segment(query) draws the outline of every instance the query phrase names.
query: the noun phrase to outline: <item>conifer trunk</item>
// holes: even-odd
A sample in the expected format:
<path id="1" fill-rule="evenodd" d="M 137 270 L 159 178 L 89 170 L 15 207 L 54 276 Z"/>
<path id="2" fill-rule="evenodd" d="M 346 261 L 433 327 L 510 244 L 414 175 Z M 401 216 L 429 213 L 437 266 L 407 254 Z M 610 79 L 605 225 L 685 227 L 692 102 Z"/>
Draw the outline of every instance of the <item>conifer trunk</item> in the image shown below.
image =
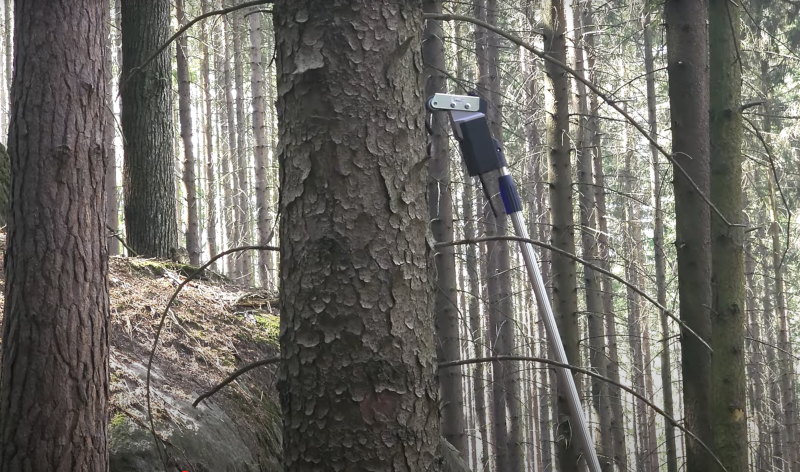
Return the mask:
<path id="1" fill-rule="evenodd" d="M 202 85 L 204 96 L 205 113 L 204 124 L 206 172 L 207 241 L 210 259 L 214 257 L 219 253 L 217 235 L 217 212 L 218 206 L 216 201 L 217 193 L 217 183 L 216 176 L 217 172 L 214 166 L 214 138 L 213 127 L 215 115 L 213 113 L 212 85 L 210 79 L 210 59 L 208 45 L 214 33 L 209 33 L 210 25 L 206 23 L 202 26 L 200 39 L 202 58 Z M 210 11 L 208 0 L 201 0 L 201 13 L 204 14 Z M 212 270 L 216 270 L 216 262 L 212 266 Z M 220 118 L 217 113 L 216 118 Z"/>
<path id="2" fill-rule="evenodd" d="M 348 1 L 333 5 L 324 0 L 277 0 L 272 10 L 276 35 L 280 170 L 282 186 L 280 234 L 281 254 L 281 369 L 278 387 L 283 411 L 283 456 L 285 472 L 328 470 L 370 470 L 415 472 L 440 471 L 438 451 L 440 442 L 435 350 L 431 312 L 432 286 L 428 270 L 425 133 L 423 104 L 420 92 L 423 66 L 421 58 L 421 3 L 408 0 Z M 375 36 L 359 35 L 359 31 L 376 32 Z"/>
<path id="3" fill-rule="evenodd" d="M 431 115 L 430 156 L 428 186 L 428 201 L 432 236 L 436 242 L 452 241 L 454 236 L 450 178 L 449 136 L 451 132 L 448 115 L 442 111 Z M 440 363 L 460 359 L 459 346 L 455 256 L 454 248 L 450 246 L 438 249 L 434 254 L 435 274 L 435 283 L 433 311 L 437 341 L 437 357 Z M 462 454 L 466 452 L 466 443 L 461 366 L 439 370 L 442 423 L 442 435 Z M 446 85 L 444 72 L 447 68 L 443 41 L 443 30 L 439 21 L 427 20 L 423 35 L 422 55 L 425 63 L 425 98 L 431 97 L 436 93 L 444 93 Z M 442 0 L 424 0 L 422 6 L 424 13 L 442 13 Z"/>
<path id="4" fill-rule="evenodd" d="M 189 255 L 189 263 L 194 266 L 199 266 L 202 253 L 200 241 L 200 236 L 198 212 L 198 202 L 196 184 L 196 162 L 194 150 L 191 104 L 191 87 L 187 54 L 188 40 L 186 35 L 182 35 L 177 41 L 176 54 L 176 64 L 178 84 L 178 93 L 180 132 L 183 144 L 184 157 L 183 168 L 183 181 L 186 191 L 187 220 L 186 237 L 186 249 Z M 176 0 L 176 14 L 179 27 L 187 23 L 183 0 Z"/>
<path id="5" fill-rule="evenodd" d="M 240 240 L 237 244 L 250 245 L 251 225 L 248 172 L 248 158 L 246 132 L 246 119 L 244 109 L 244 99 L 245 95 L 244 82 L 243 46 L 242 41 L 243 36 L 242 15 L 241 11 L 232 12 L 231 31 L 233 48 L 234 80 L 236 95 L 235 101 L 236 145 L 236 175 L 234 188 L 236 197 L 236 223 L 240 231 Z M 238 281 L 247 286 L 252 285 L 253 277 L 252 254 L 247 251 L 239 254 L 237 261 L 239 276 Z"/>
<path id="6" fill-rule="evenodd" d="M 170 48 L 165 49 L 148 67 L 132 75 L 132 71 L 143 63 L 156 50 L 165 43 L 170 34 L 171 2 L 167 0 L 121 0 L 123 64 L 122 75 L 126 81 L 121 91 L 122 106 L 121 121 L 125 156 L 123 170 L 124 208 L 127 244 L 140 256 L 165 258 L 171 258 L 179 246 L 176 207 L 173 113 Z"/>
<path id="7" fill-rule="evenodd" d="M 666 0 L 665 17 L 667 28 L 668 68 L 673 157 L 682 169 L 674 168 L 674 186 L 679 303 L 681 320 L 696 334 L 684 330 L 681 334 L 683 387 L 685 426 L 707 445 L 715 444 L 712 429 L 712 390 L 711 352 L 705 344 L 711 342 L 711 282 L 710 207 L 697 192 L 709 196 L 709 113 L 707 3 L 698 1 Z M 711 455 L 693 439 L 686 438 L 686 472 L 706 472 L 717 467 Z"/>

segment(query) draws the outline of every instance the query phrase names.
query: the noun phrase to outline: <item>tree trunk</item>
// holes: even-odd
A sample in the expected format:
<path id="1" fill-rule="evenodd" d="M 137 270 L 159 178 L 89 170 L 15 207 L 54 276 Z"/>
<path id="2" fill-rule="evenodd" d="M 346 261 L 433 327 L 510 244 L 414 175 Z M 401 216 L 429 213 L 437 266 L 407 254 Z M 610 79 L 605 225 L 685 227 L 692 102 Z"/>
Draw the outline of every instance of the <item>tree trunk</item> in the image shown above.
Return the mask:
<path id="1" fill-rule="evenodd" d="M 746 319 L 745 303 L 744 250 L 744 235 L 742 203 L 742 184 L 741 65 L 738 60 L 739 36 L 739 7 L 724 0 L 709 0 L 709 7 L 710 120 L 711 140 L 711 201 L 733 226 L 728 226 L 717 214 L 711 213 L 712 275 L 712 331 L 713 411 L 714 449 L 729 472 L 748 472 L 748 443 L 746 413 L 747 408 L 744 340 Z"/>
<path id="2" fill-rule="evenodd" d="M 709 111 L 707 7 L 705 2 L 688 2 L 677 0 L 667 0 L 665 7 L 665 18 L 667 26 L 668 66 L 673 154 L 675 160 L 686 173 L 674 168 L 674 190 L 676 221 L 676 237 L 680 314 L 687 326 L 708 343 L 711 337 L 710 309 L 711 301 L 710 208 L 697 192 L 709 195 Z M 681 336 L 685 426 L 707 445 L 715 444 L 712 432 L 712 391 L 711 352 L 696 336 L 684 330 Z M 713 470 L 716 466 L 710 454 L 692 439 L 686 438 L 686 472 L 702 472 Z"/>
<path id="3" fill-rule="evenodd" d="M 37 471 L 104 472 L 108 470 L 107 437 L 109 389 L 108 327 L 109 303 L 107 283 L 108 261 L 105 221 L 105 174 L 109 150 L 105 148 L 104 131 L 107 125 L 106 92 L 110 75 L 105 59 L 109 18 L 108 3 L 104 0 L 76 0 L 68 1 L 16 0 L 15 64 L 9 142 L 12 170 L 10 217 L 5 265 L 5 312 L 3 321 L 2 374 L 0 381 L 0 471 Z"/>
<path id="4" fill-rule="evenodd" d="M 284 422 L 284 465 L 287 472 L 319 470 L 321 463 L 329 470 L 439 471 L 439 427 L 435 352 L 428 265 L 424 114 L 420 95 L 422 22 L 419 2 L 389 0 L 347 3 L 335 6 L 321 0 L 278 0 L 274 6 L 278 78 L 279 155 L 282 187 L 281 210 L 281 342 L 282 362 L 279 386 Z M 359 36 L 358 31 L 372 31 L 376 36 Z"/>
<path id="5" fill-rule="evenodd" d="M 242 40 L 243 32 L 241 11 L 237 11 L 231 14 L 232 18 L 230 31 L 233 39 L 234 84 L 236 92 L 235 107 L 237 150 L 235 154 L 237 166 L 235 192 L 237 196 L 236 215 L 236 223 L 240 230 L 241 241 L 237 244 L 250 245 L 250 233 L 251 217 L 249 196 L 250 194 L 248 180 L 248 158 L 246 134 L 246 120 L 244 110 L 244 73 L 242 53 Z M 250 251 L 240 253 L 238 260 L 239 282 L 245 285 L 252 285 L 253 277 L 252 257 Z"/>
<path id="6" fill-rule="evenodd" d="M 594 157 L 594 168 L 596 192 L 595 197 L 599 230 L 597 239 L 599 250 L 600 266 L 606 270 L 610 270 L 610 264 L 606 202 L 605 179 L 603 167 L 601 141 L 602 134 L 599 126 L 595 126 L 592 138 L 592 146 L 595 150 Z M 615 382 L 620 383 L 619 358 L 616 331 L 616 323 L 613 296 L 613 287 L 610 277 L 601 274 L 599 277 L 602 291 L 603 307 L 605 322 L 606 345 L 608 350 L 606 371 L 609 378 Z M 610 433 L 612 437 L 613 459 L 618 468 L 623 472 L 628 471 L 627 448 L 625 422 L 621 391 L 616 385 L 608 385 L 611 415 L 610 422 Z M 598 109 L 598 97 L 593 93 L 590 98 L 591 109 Z"/>
<path id="7" fill-rule="evenodd" d="M 552 229 L 550 239 L 551 244 L 571 254 L 575 254 L 575 246 L 571 168 L 569 142 L 565 137 L 569 135 L 569 81 L 565 71 L 548 61 L 545 67 L 547 108 L 546 135 L 549 163 L 550 204 Z M 574 365 L 580 365 L 576 268 L 574 261 L 554 252 L 552 258 L 554 305 L 556 320 L 569 362 Z M 559 385 L 558 398 L 558 423 L 556 436 L 560 470 L 566 472 L 579 471 L 579 451 L 571 437 L 569 413 L 564 386 Z M 563 63 L 567 63 L 564 0 L 550 0 L 545 17 L 545 50 L 552 56 Z M 581 392 L 580 379 L 576 376 L 575 380 L 577 389 Z"/>
<path id="8" fill-rule="evenodd" d="M 106 168 L 105 186 L 106 204 L 106 222 L 107 242 L 110 255 L 117 255 L 120 251 L 119 239 L 113 235 L 119 233 L 119 222 L 117 192 L 116 165 L 116 157 L 114 142 L 116 123 L 113 104 L 114 100 L 113 89 L 112 62 L 114 43 L 111 38 L 111 28 L 108 24 L 105 49 L 105 67 L 108 72 L 109 81 L 106 86 L 105 109 L 107 123 L 104 130 L 104 146 L 108 153 L 108 164 Z M 109 18 L 111 18 L 112 2 L 106 2 L 109 10 Z"/>
<path id="9" fill-rule="evenodd" d="M 208 46 L 213 34 L 209 24 L 205 22 L 200 32 L 200 38 L 202 58 L 202 85 L 204 96 L 205 113 L 204 126 L 206 161 L 206 192 L 207 224 L 207 241 L 210 259 L 218 255 L 217 228 L 217 210 L 218 206 L 216 200 L 217 193 L 216 180 L 216 171 L 213 158 L 214 150 L 213 142 L 214 136 L 213 130 L 214 116 L 212 110 L 212 84 L 210 80 L 210 60 Z M 201 0 L 201 14 L 207 13 L 210 9 L 208 0 Z M 210 267 L 216 271 L 216 262 Z"/>
<path id="10" fill-rule="evenodd" d="M 224 31 L 220 36 L 222 55 L 219 59 L 222 64 L 225 107 L 220 107 L 223 116 L 220 117 L 221 132 L 223 139 L 221 166 L 224 196 L 224 209 L 226 232 L 228 247 L 232 248 L 241 244 L 241 227 L 236 223 L 234 201 L 235 175 L 233 171 L 237 147 L 235 115 L 235 107 L 233 99 L 233 76 L 231 68 L 230 35 L 231 26 L 227 19 L 222 23 Z M 226 258 L 226 266 L 229 276 L 238 277 L 237 262 L 241 254 L 234 254 Z"/>
<path id="11" fill-rule="evenodd" d="M 11 14 L 12 6 L 11 0 L 5 0 L 4 5 L 5 56 L 5 61 L 6 81 L 5 85 L 7 89 L 8 109 L 10 112 L 12 104 L 12 80 L 14 69 L 13 56 L 14 48 L 13 50 L 12 34 L 14 30 L 14 22 Z"/>
<path id="12" fill-rule="evenodd" d="M 121 0 L 122 16 L 123 78 L 126 82 L 121 91 L 122 107 L 121 119 L 125 157 L 123 166 L 124 208 L 127 243 L 139 255 L 149 257 L 170 258 L 178 247 L 178 236 L 174 179 L 173 117 L 172 109 L 170 48 L 165 49 L 149 66 L 132 74 L 155 50 L 165 43 L 170 34 L 171 2 L 167 0 Z"/>
<path id="13" fill-rule="evenodd" d="M 186 248 L 189 255 L 189 264 L 199 267 L 202 253 L 200 241 L 200 235 L 198 213 L 198 203 L 196 187 L 195 162 L 191 106 L 191 88 L 187 53 L 188 45 L 188 37 L 184 34 L 177 40 L 176 55 L 176 62 L 178 85 L 179 115 L 181 134 L 184 152 L 183 173 L 183 182 L 186 190 L 187 212 Z M 179 27 L 186 23 L 186 17 L 184 7 L 184 0 L 176 0 L 176 14 Z"/>
<path id="14" fill-rule="evenodd" d="M 267 245 L 269 241 L 269 235 L 271 224 L 269 216 L 270 209 L 268 203 L 266 167 L 267 141 L 265 122 L 266 109 L 264 79 L 261 51 L 261 28 L 260 13 L 253 11 L 249 15 L 250 58 L 251 74 L 252 116 L 253 135 L 255 143 L 254 152 L 256 208 L 257 215 L 256 224 L 259 245 Z M 268 251 L 260 251 L 258 257 L 258 272 L 261 287 L 270 287 L 269 273 L 271 268 Z"/>
<path id="15" fill-rule="evenodd" d="M 666 258 L 664 250 L 664 219 L 661 194 L 662 190 L 661 177 L 661 166 L 659 160 L 659 152 L 655 146 L 651 144 L 650 149 L 653 180 L 651 189 L 654 212 L 653 240 L 656 275 L 657 302 L 666 307 L 667 301 Z M 658 138 L 653 50 L 650 12 L 646 11 L 643 20 L 644 52 L 646 75 L 649 134 L 654 141 Z M 667 415 L 674 417 L 672 386 L 670 334 L 667 313 L 663 310 L 659 310 L 659 316 L 662 336 L 661 343 L 661 382 L 663 398 L 664 410 Z M 678 464 L 674 424 L 669 421 L 664 421 L 665 427 L 665 440 L 667 472 L 678 472 Z"/>
<path id="16" fill-rule="evenodd" d="M 598 131 L 593 127 L 597 124 L 590 109 L 586 87 L 582 82 L 575 80 L 579 127 L 576 131 L 576 160 L 578 181 L 580 219 L 582 228 L 581 235 L 582 254 L 584 259 L 593 263 L 597 262 L 595 194 L 592 175 L 593 167 L 593 153 L 596 149 L 591 146 L 591 137 Z M 592 370 L 601 375 L 606 376 L 606 359 L 603 319 L 603 305 L 601 287 L 594 270 L 588 266 L 583 266 L 584 289 L 584 298 L 587 316 L 589 359 Z M 613 471 L 613 458 L 610 427 L 611 423 L 610 412 L 607 406 L 609 399 L 608 384 L 593 377 L 590 381 L 592 404 L 599 420 L 600 427 L 595 429 L 595 441 L 599 446 L 600 463 L 604 471 Z M 588 1 L 582 6 L 576 1 L 573 6 L 573 11 L 575 30 L 575 70 L 581 78 L 588 78 L 592 72 L 585 69 L 587 62 L 583 39 L 584 27 L 589 31 L 593 30 L 593 21 L 591 13 L 591 5 Z"/>
<path id="17" fill-rule="evenodd" d="M 430 154 L 428 189 L 428 201 L 432 236 L 436 242 L 453 241 L 453 212 L 450 189 L 449 120 L 447 113 L 433 113 L 431 119 Z M 459 345 L 455 257 L 454 247 L 439 248 L 435 253 L 435 284 L 433 309 L 437 342 L 437 357 L 440 363 L 460 359 Z M 442 424 L 442 435 L 463 454 L 466 449 L 461 367 L 453 367 L 439 372 Z M 443 33 L 440 22 L 428 19 L 424 32 L 422 53 L 425 64 L 425 98 L 445 92 L 445 74 L 446 66 L 444 46 L 442 41 Z M 442 0 L 424 0 L 423 11 L 427 13 L 442 13 Z"/>

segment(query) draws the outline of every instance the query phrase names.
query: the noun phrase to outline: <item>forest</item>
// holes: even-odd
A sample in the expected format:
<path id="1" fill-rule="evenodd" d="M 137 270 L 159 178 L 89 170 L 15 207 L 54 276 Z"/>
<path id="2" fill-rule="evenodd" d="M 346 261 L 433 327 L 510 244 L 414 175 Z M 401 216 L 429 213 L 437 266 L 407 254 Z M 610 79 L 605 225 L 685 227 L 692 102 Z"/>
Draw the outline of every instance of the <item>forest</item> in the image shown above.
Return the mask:
<path id="1" fill-rule="evenodd" d="M 540 472 L 800 472 L 799 356 L 800 330 L 800 230 L 797 221 L 800 167 L 800 1 L 778 0 L 4 0 L 0 7 L 0 232 L 5 245 L 0 384 L 0 472 L 129 472 L 108 465 L 119 405 L 113 401 L 119 356 L 115 334 L 120 283 L 117 272 L 124 262 L 172 264 L 169 301 L 153 295 L 137 346 L 150 356 L 127 366 L 147 373 L 135 392 L 144 407 L 137 418 L 164 471 L 218 471 L 170 453 L 174 448 L 156 426 L 164 413 L 151 405 L 151 390 L 168 388 L 152 362 L 175 344 L 163 330 L 184 329 L 172 310 L 195 308 L 200 278 L 262 295 L 279 309 L 278 357 L 214 366 L 231 382 L 246 369 L 275 369 L 267 397 L 275 396 L 280 466 L 255 465 L 243 471 Z M 459 118 L 479 117 L 505 165 L 473 173 Z M 482 105 L 457 112 L 432 105 L 437 93 Z M 199 377 L 183 399 L 205 412 Z M 507 182 L 514 178 L 520 201 L 509 205 Z"/>

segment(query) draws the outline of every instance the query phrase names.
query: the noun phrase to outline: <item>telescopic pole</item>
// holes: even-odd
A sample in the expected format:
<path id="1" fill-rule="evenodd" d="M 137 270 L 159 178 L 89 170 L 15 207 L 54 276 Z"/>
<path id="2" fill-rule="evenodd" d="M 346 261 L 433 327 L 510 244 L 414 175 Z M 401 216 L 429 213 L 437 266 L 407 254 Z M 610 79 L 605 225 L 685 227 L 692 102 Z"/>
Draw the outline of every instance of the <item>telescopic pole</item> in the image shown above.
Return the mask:
<path id="1" fill-rule="evenodd" d="M 443 94 L 437 94 L 428 101 L 428 109 L 440 111 L 446 111 L 450 113 L 455 135 L 460 145 L 463 159 L 471 176 L 481 176 L 495 170 L 499 171 L 498 183 L 505 211 L 511 219 L 517 238 L 530 239 L 523 218 L 521 200 L 511 175 L 508 170 L 502 150 L 496 140 L 492 138 L 486 118 L 486 102 L 478 97 Z M 569 364 L 536 258 L 532 244 L 519 240 L 519 248 L 522 253 L 530 283 L 533 289 L 540 315 L 544 322 L 552 353 L 556 361 L 562 364 Z M 574 438 L 583 452 L 590 472 L 601 472 L 600 466 L 589 427 L 583 411 L 577 389 L 571 371 L 563 367 L 556 367 L 558 385 L 563 386 L 572 419 L 575 423 L 571 429 Z"/>

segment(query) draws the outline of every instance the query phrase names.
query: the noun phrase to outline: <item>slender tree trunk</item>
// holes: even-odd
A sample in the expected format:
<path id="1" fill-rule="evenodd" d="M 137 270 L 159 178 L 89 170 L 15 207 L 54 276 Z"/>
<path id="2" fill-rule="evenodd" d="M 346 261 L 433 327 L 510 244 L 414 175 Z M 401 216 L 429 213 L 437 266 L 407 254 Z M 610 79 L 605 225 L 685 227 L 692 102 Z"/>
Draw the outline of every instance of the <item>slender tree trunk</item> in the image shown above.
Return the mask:
<path id="1" fill-rule="evenodd" d="M 546 136 L 549 164 L 550 203 L 552 228 L 550 238 L 551 244 L 571 254 L 575 254 L 575 246 L 571 168 L 569 142 L 565 137 L 569 135 L 569 81 L 565 71 L 547 61 L 545 68 L 547 109 Z M 580 365 L 576 268 L 574 261 L 554 252 L 552 256 L 554 311 L 568 360 L 571 364 Z M 579 470 L 579 451 L 571 436 L 568 406 L 564 386 L 559 385 L 557 410 L 558 421 L 556 438 L 560 470 L 566 472 Z M 563 63 L 567 62 L 565 27 L 566 23 L 564 0 L 550 0 L 545 17 L 545 50 L 552 56 Z M 580 380 L 576 375 L 576 387 L 581 391 Z"/>
<path id="2" fill-rule="evenodd" d="M 256 225 L 259 245 L 268 245 L 271 224 L 269 214 L 266 168 L 266 157 L 268 148 L 265 124 L 266 109 L 264 79 L 261 51 L 261 30 L 260 13 L 253 11 L 248 15 L 249 21 L 250 53 L 253 134 L 255 143 L 254 152 L 256 208 Z M 266 287 L 270 286 L 269 273 L 269 256 L 267 251 L 260 251 L 258 257 L 258 273 L 260 285 Z"/>
<path id="3" fill-rule="evenodd" d="M 216 180 L 216 170 L 214 166 L 214 148 L 213 144 L 214 136 L 213 130 L 214 116 L 213 112 L 212 85 L 210 79 L 210 60 L 208 44 L 214 34 L 206 22 L 201 30 L 200 38 L 202 58 L 202 85 L 204 96 L 205 113 L 204 124 L 206 163 L 206 190 L 207 224 L 207 241 L 210 259 L 218 255 L 217 226 L 217 210 L 218 206 L 216 200 L 217 193 Z M 201 14 L 207 13 L 210 9 L 208 0 L 201 0 Z M 216 270 L 216 262 L 211 268 Z"/>
<path id="4" fill-rule="evenodd" d="M 123 170 L 124 204 L 127 244 L 140 256 L 167 258 L 172 257 L 179 246 L 178 239 L 174 170 L 173 125 L 171 83 L 170 48 L 165 49 L 148 67 L 132 75 L 133 69 L 140 66 L 156 49 L 165 43 L 170 34 L 171 2 L 164 0 L 122 0 L 122 36 L 123 58 L 122 76 L 126 82 L 121 91 L 122 105 L 121 119 L 125 156 Z"/>
<path id="5" fill-rule="evenodd" d="M 105 58 L 110 17 L 106 0 L 78 0 L 64 1 L 16 0 L 15 63 L 8 144 L 11 158 L 11 196 L 5 265 L 5 303 L 0 384 L 0 470 L 41 472 L 57 470 L 89 472 L 108 471 L 109 348 L 108 343 L 109 300 L 107 284 L 108 262 L 105 193 L 105 175 L 109 151 L 105 146 L 104 132 L 108 122 L 106 98 L 110 75 Z"/>
<path id="6" fill-rule="evenodd" d="M 593 128 L 596 123 L 592 118 L 586 87 L 582 82 L 575 80 L 576 96 L 579 115 L 575 141 L 580 213 L 582 254 L 584 259 L 593 263 L 597 262 L 597 242 L 595 236 L 597 232 L 595 204 L 595 191 L 593 187 L 593 153 L 596 149 L 591 146 L 591 137 L 597 131 Z M 584 298 L 587 316 L 589 359 L 592 370 L 606 377 L 606 359 L 603 319 L 603 306 L 601 286 L 593 268 L 585 265 L 583 269 L 584 287 Z M 592 404 L 599 420 L 600 427 L 595 430 L 595 440 L 598 444 L 603 471 L 613 471 L 613 458 L 610 426 L 611 424 L 610 411 L 607 407 L 609 399 L 608 385 L 593 377 L 590 382 Z M 589 31 L 594 27 L 590 10 L 584 16 L 584 9 L 591 9 L 591 4 L 580 5 L 576 0 L 573 6 L 573 12 L 575 28 L 575 69 L 581 78 L 589 77 L 590 73 L 584 69 L 586 62 L 583 38 L 583 23 L 584 19 L 588 22 L 586 26 Z"/>
<path id="7" fill-rule="evenodd" d="M 113 235 L 119 232 L 119 222 L 117 192 L 116 163 L 114 140 L 116 127 L 115 123 L 113 87 L 114 78 L 112 77 L 113 63 L 112 59 L 113 55 L 114 42 L 111 38 L 111 29 L 109 25 L 105 46 L 105 67 L 108 72 L 108 82 L 106 86 L 105 111 L 107 123 L 104 129 L 104 146 L 108 153 L 108 164 L 106 168 L 105 186 L 106 204 L 106 231 L 108 235 L 106 240 L 108 245 L 109 255 L 117 255 L 120 251 L 119 239 Z M 111 17 L 112 2 L 107 2 L 109 20 Z"/>
<path id="8" fill-rule="evenodd" d="M 284 419 L 284 471 L 293 472 L 325 469 L 440 471 L 437 450 L 440 444 L 433 321 L 431 315 L 431 283 L 428 272 L 425 135 L 419 89 L 422 69 L 421 50 L 422 23 L 420 2 L 389 0 L 332 5 L 324 0 L 278 0 L 272 8 L 277 41 L 279 144 L 281 187 L 281 340 L 282 361 L 279 387 Z M 375 147 L 363 140 L 364 133 L 375 138 Z M 347 152 L 339 152 L 339 142 L 349 143 Z M 359 38 L 358 30 L 379 33 Z M 339 168 L 346 178 L 331 170 Z"/>
<path id="9" fill-rule="evenodd" d="M 707 6 L 705 2 L 688 2 L 677 0 L 667 0 L 665 7 L 665 18 L 667 26 L 668 66 L 673 154 L 675 160 L 686 173 L 674 168 L 674 188 L 680 317 L 707 344 L 711 337 L 711 322 L 709 309 L 711 302 L 710 208 L 697 192 L 709 195 L 709 111 Z M 712 391 L 711 352 L 696 336 L 685 331 L 681 335 L 685 426 L 707 445 L 715 444 L 712 432 Z M 697 442 L 687 437 L 686 472 L 706 472 L 716 467 L 712 457 Z"/>
<path id="10" fill-rule="evenodd" d="M 449 119 L 446 113 L 434 113 L 431 118 L 430 157 L 428 187 L 428 200 L 432 235 L 435 241 L 453 241 L 453 212 L 450 189 Z M 434 256 L 435 270 L 435 284 L 433 309 L 437 341 L 437 357 L 440 363 L 459 359 L 458 313 L 456 302 L 455 252 L 453 247 L 438 249 Z M 466 450 L 461 367 L 453 367 L 439 372 L 442 423 L 442 435 L 463 454 Z M 443 32 L 439 21 L 428 20 L 424 31 L 422 52 L 425 63 L 425 98 L 445 91 L 445 75 L 446 65 L 444 47 L 442 40 Z M 423 11 L 427 13 L 442 13 L 442 0 L 424 0 Z"/>
<path id="11" fill-rule="evenodd" d="M 241 228 L 236 223 L 234 201 L 235 176 L 233 172 L 237 146 L 235 116 L 235 108 L 233 100 L 233 76 L 231 68 L 230 37 L 231 26 L 228 21 L 222 22 L 224 31 L 219 38 L 219 48 L 222 52 L 222 56 L 217 58 L 222 62 L 224 95 L 224 106 L 220 106 L 221 113 L 220 120 L 223 147 L 221 149 L 222 153 L 221 166 L 224 200 L 223 214 L 225 215 L 225 222 L 227 242 L 229 248 L 241 245 Z M 226 258 L 226 267 L 229 275 L 236 277 L 240 275 L 237 270 L 237 261 L 241 254 L 235 254 Z M 220 67 L 216 66 L 218 72 Z"/>
<path id="12" fill-rule="evenodd" d="M 196 187 L 195 162 L 191 105 L 191 88 L 187 53 L 188 45 L 187 35 L 183 35 L 177 40 L 176 55 L 176 61 L 178 84 L 179 118 L 184 153 L 183 172 L 183 181 L 186 191 L 187 218 L 186 241 L 186 248 L 189 255 L 189 264 L 199 267 L 202 254 L 198 214 L 198 203 Z M 176 0 L 176 14 L 179 27 L 187 22 L 184 7 L 184 0 Z"/>
<path id="13" fill-rule="evenodd" d="M 659 152 L 654 145 L 650 145 L 651 161 L 653 179 L 652 184 L 652 197 L 654 208 L 653 246 L 656 277 L 657 300 L 662 306 L 666 306 L 667 299 L 666 258 L 664 250 L 664 219 L 661 194 L 662 190 L 661 177 L 661 165 L 659 161 Z M 654 140 L 658 139 L 656 107 L 655 80 L 651 23 L 651 16 L 649 10 L 643 16 L 644 58 L 645 62 L 648 112 L 649 136 Z M 661 330 L 661 382 L 664 401 L 664 410 L 667 415 L 674 417 L 672 386 L 670 334 L 667 316 L 665 310 L 659 310 L 659 315 Z M 678 464 L 674 425 L 668 421 L 664 421 L 665 427 L 665 439 L 667 472 L 678 472 Z"/>
<path id="14" fill-rule="evenodd" d="M 772 219 L 769 230 L 772 240 L 772 265 L 774 277 L 774 296 L 778 319 L 778 372 L 781 395 L 781 409 L 783 413 L 783 424 L 785 432 L 783 458 L 786 463 L 785 470 L 794 472 L 796 467 L 796 452 L 797 420 L 796 394 L 793 384 L 793 378 L 795 374 L 794 363 L 789 357 L 791 350 L 791 343 L 788 336 L 788 326 L 786 310 L 786 300 L 783 275 L 785 261 L 784 256 L 784 247 L 781 242 L 780 234 L 782 230 L 777 220 L 778 214 L 775 184 L 770 173 L 770 198 Z"/>
<path id="15" fill-rule="evenodd" d="M 746 291 L 745 305 L 748 318 L 750 339 L 746 343 L 746 347 L 749 354 L 747 369 L 750 391 L 750 415 L 758 429 L 757 444 L 752 462 L 753 466 L 756 471 L 768 469 L 769 459 L 767 421 L 764 387 L 764 362 L 761 325 L 758 313 L 756 298 L 758 291 L 755 279 L 756 264 L 755 251 L 752 237 L 747 237 L 745 244 L 745 269 Z M 750 227 L 752 223 L 745 212 L 744 224 Z M 743 196 L 743 207 L 748 208 L 746 192 Z"/>
<path id="16" fill-rule="evenodd" d="M 241 11 L 232 13 L 231 32 L 233 43 L 234 82 L 236 92 L 235 107 L 237 150 L 235 155 L 237 167 L 235 192 L 237 196 L 236 217 L 236 224 L 240 227 L 241 245 L 250 245 L 251 217 L 249 195 L 250 195 L 248 179 L 248 158 L 246 132 L 246 119 L 244 109 L 244 99 L 245 93 L 244 84 L 243 49 L 242 40 L 243 32 Z M 250 251 L 241 253 L 237 261 L 240 274 L 239 282 L 245 285 L 252 285 L 253 277 L 252 257 Z"/>
<path id="17" fill-rule="evenodd" d="M 12 104 L 12 79 L 14 71 L 13 54 L 13 47 L 12 34 L 14 30 L 14 24 L 11 12 L 12 8 L 12 0 L 5 0 L 4 7 L 5 57 L 6 83 L 8 103 L 9 117 Z"/>
<path id="18" fill-rule="evenodd" d="M 714 448 L 723 463 L 729 472 L 746 472 L 748 468 L 748 445 L 746 411 L 746 386 L 744 337 L 746 320 L 745 304 L 744 249 L 744 228 L 742 224 L 742 178 L 741 71 L 742 65 L 739 61 L 739 7 L 724 0 L 709 0 L 709 36 L 710 58 L 711 200 L 733 226 L 729 226 L 715 214 L 711 213 L 712 273 L 712 331 L 713 411 Z"/>

